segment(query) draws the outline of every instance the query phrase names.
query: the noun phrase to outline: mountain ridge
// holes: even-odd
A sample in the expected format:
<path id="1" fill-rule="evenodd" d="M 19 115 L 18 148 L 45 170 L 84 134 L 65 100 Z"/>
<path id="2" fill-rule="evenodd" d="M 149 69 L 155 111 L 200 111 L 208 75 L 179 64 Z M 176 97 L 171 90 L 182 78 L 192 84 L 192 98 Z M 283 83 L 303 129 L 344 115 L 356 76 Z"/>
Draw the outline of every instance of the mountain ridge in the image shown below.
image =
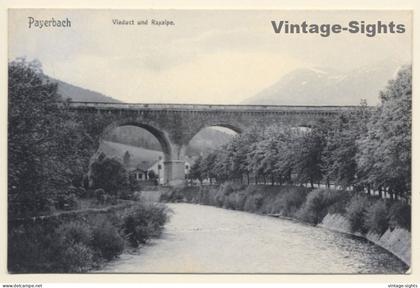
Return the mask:
<path id="1" fill-rule="evenodd" d="M 52 82 L 56 82 L 58 87 L 57 86 L 58 92 L 64 99 L 70 99 L 76 102 L 99 102 L 120 103 L 124 103 L 121 101 L 116 99 L 98 92 L 85 88 L 78 86 L 50 77 L 47 78 Z"/>
<path id="2" fill-rule="evenodd" d="M 320 67 L 298 68 L 284 75 L 278 80 L 255 95 L 244 100 L 242 104 L 283 105 L 336 105 L 340 106 L 345 105 L 359 105 L 362 98 L 366 99 L 369 105 L 375 105 L 379 103 L 379 92 L 385 88 L 389 80 L 393 78 L 400 67 L 405 65 L 403 62 L 393 59 L 379 62 L 375 65 L 363 66 L 348 72 L 340 72 L 334 68 L 324 67 Z"/>

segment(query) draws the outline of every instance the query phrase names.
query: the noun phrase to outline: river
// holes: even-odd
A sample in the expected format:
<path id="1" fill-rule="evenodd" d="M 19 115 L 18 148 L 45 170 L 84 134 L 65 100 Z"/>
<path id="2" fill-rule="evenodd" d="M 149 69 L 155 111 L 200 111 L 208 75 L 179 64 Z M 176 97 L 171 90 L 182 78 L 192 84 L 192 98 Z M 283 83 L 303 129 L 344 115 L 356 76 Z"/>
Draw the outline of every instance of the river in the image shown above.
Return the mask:
<path id="1" fill-rule="evenodd" d="M 363 239 L 348 235 L 288 220 L 201 205 L 187 204 L 168 204 L 172 211 L 171 220 L 166 225 L 161 238 L 155 240 L 132 253 L 122 254 L 119 258 L 108 263 L 98 272 L 123 273 L 131 272 L 136 273 L 404 273 L 407 269 L 406 265 L 396 257 L 385 250 Z"/>

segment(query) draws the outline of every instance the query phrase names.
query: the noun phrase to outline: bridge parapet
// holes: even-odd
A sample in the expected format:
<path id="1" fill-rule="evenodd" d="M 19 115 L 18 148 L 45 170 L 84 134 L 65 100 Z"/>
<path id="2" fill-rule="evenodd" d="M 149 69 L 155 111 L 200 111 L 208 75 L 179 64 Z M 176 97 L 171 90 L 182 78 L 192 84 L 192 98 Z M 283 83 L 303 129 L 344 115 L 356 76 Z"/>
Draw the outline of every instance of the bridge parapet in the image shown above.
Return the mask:
<path id="1" fill-rule="evenodd" d="M 70 102 L 70 107 L 74 109 L 79 109 L 94 108 L 104 110 L 108 109 L 112 110 L 116 109 L 121 110 L 158 110 L 181 111 L 224 111 L 253 112 L 263 112 L 292 111 L 333 112 L 356 110 L 359 106 L 323 106 L 277 105 L 231 105 L 209 104 L 182 104 L 160 103 L 120 103 L 98 102 Z"/>

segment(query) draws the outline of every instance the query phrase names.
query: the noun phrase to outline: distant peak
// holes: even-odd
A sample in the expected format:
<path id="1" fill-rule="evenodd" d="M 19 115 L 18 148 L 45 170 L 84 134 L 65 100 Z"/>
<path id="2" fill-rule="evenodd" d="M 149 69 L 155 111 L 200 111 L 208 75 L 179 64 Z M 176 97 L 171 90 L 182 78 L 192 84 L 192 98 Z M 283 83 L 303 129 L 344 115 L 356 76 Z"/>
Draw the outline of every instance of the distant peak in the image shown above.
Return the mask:
<path id="1" fill-rule="evenodd" d="M 358 105 L 361 98 L 367 99 L 369 103 L 378 103 L 379 92 L 393 76 L 402 64 L 396 58 L 387 60 L 385 59 L 372 65 L 366 65 L 347 72 L 342 72 L 330 67 L 302 67 L 285 74 L 281 78 L 252 97 L 248 98 L 244 102 L 248 104 L 298 105 Z"/>

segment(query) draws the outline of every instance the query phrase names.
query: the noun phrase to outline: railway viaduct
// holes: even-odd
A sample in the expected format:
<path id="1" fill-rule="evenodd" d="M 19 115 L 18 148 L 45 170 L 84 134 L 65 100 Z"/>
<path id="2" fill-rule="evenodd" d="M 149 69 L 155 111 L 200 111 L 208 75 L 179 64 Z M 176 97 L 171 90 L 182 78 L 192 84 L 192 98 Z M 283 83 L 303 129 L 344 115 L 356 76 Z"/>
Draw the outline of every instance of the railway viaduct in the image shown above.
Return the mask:
<path id="1" fill-rule="evenodd" d="M 69 102 L 69 109 L 82 115 L 86 121 L 95 122 L 96 128 L 100 132 L 99 139 L 119 126 L 131 125 L 143 128 L 152 133 L 160 142 L 164 155 L 164 184 L 175 185 L 183 183 L 185 179 L 184 170 L 185 149 L 190 141 L 201 129 L 212 126 L 219 126 L 229 128 L 240 133 L 248 127 L 256 125 L 263 127 L 276 124 L 298 127 L 310 127 L 322 118 L 326 119 L 333 116 L 342 111 L 354 110 L 358 106 L 286 106 L 264 105 L 215 105 L 193 104 L 136 104 L 89 102 Z"/>

